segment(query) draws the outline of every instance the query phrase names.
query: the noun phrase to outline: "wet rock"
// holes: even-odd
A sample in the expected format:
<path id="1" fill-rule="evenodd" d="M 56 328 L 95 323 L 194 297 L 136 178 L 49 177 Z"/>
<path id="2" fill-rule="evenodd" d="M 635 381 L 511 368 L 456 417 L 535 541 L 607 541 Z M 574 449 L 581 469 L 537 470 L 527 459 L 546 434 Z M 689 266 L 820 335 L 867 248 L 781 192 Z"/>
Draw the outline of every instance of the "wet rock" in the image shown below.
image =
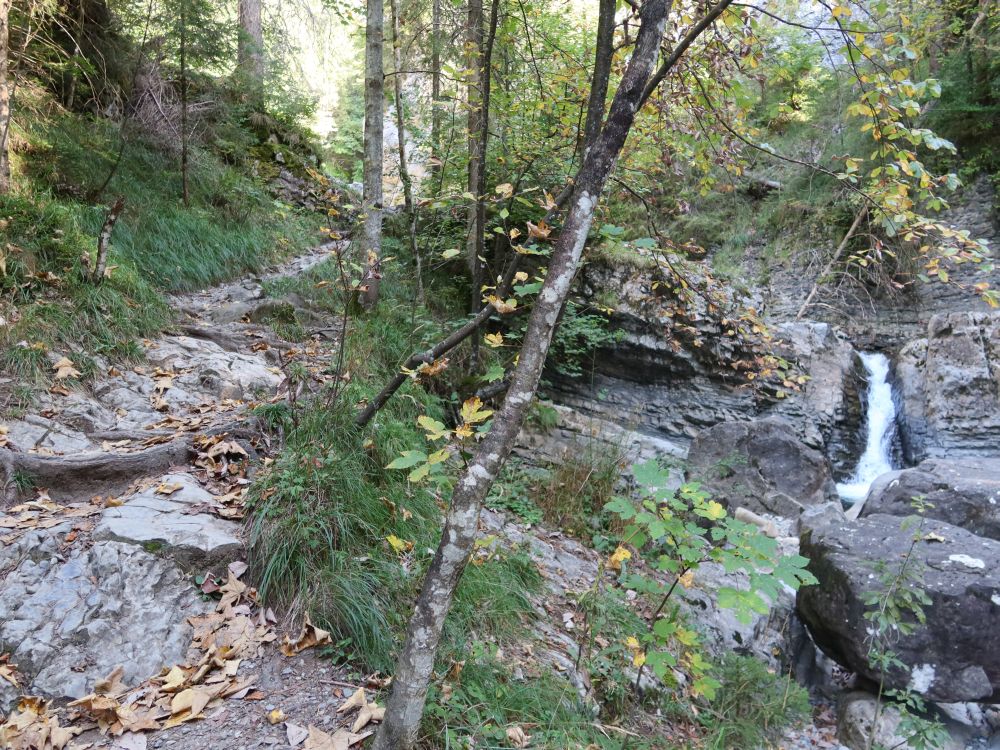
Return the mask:
<path id="1" fill-rule="evenodd" d="M 902 438 L 907 462 L 914 463 L 929 457 L 1000 456 L 1000 312 L 967 312 L 936 315 L 929 322 L 926 338 L 909 343 L 901 352 L 895 381 L 901 397 Z"/>
<path id="2" fill-rule="evenodd" d="M 80 546 L 62 547 L 70 525 L 51 529 L 31 531 L 12 544 L 0 549 L 0 569 L 9 570 L 0 589 L 0 649 L 11 652 L 11 660 L 28 680 L 27 692 L 58 698 L 78 698 L 89 692 L 96 680 L 104 677 L 120 664 L 125 668 L 124 682 L 135 685 L 167 666 L 182 662 L 192 637 L 186 618 L 202 611 L 203 605 L 192 594 L 192 587 L 175 565 L 135 546 L 116 542 L 98 542 L 89 547 Z"/>
<path id="3" fill-rule="evenodd" d="M 120 541 L 138 545 L 175 561 L 184 568 L 190 570 L 202 570 L 213 567 L 223 567 L 237 558 L 242 553 L 242 543 L 238 535 L 238 525 L 207 512 L 209 507 L 214 504 L 213 496 L 201 487 L 189 474 L 168 474 L 147 489 L 127 499 L 123 505 L 104 510 L 93 532 L 94 539 Z M 177 485 L 181 488 L 167 494 L 157 491 L 160 486 L 171 488 Z"/>
<path id="4" fill-rule="evenodd" d="M 899 516 L 911 515 L 914 511 L 914 499 L 919 497 L 926 506 L 924 516 L 944 521 L 981 536 L 1000 541 L 1000 458 L 928 459 L 916 467 L 883 475 L 875 481 L 859 515 L 885 514 Z"/>
<path id="5" fill-rule="evenodd" d="M 806 508 L 833 500 L 836 496 L 829 463 L 821 453 L 806 446 L 798 438 L 792 426 L 777 417 L 750 422 L 730 422 L 719 424 L 700 433 L 689 451 L 687 467 L 689 477 L 700 481 L 713 497 L 733 508 L 744 507 L 757 513 L 767 513 L 794 519 Z"/>
<path id="6" fill-rule="evenodd" d="M 886 688 L 911 688 L 929 700 L 947 702 L 988 701 L 1000 695 L 1000 543 L 937 520 L 925 520 L 921 528 L 922 540 L 914 543 L 914 527 L 899 517 L 873 514 L 854 522 L 828 524 L 808 530 L 801 536 L 801 554 L 810 560 L 809 568 L 820 584 L 803 588 L 798 595 L 797 608 L 818 646 L 839 663 L 876 682 L 881 676 L 869 657 L 871 622 L 865 618 L 868 597 L 883 595 L 899 574 L 899 568 L 913 544 L 907 570 L 913 585 L 919 585 L 931 602 L 923 608 L 926 622 L 915 626 L 914 633 L 897 638 L 890 647 L 905 667 L 891 669 L 884 677 Z"/>

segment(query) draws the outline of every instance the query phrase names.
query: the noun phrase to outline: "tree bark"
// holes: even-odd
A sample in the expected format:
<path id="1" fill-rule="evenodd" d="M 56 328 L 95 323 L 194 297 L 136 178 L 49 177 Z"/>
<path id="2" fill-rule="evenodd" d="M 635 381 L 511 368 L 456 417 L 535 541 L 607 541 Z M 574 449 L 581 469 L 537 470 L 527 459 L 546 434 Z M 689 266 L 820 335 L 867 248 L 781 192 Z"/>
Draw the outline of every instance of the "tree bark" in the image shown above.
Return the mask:
<path id="1" fill-rule="evenodd" d="M 440 192 L 440 179 L 444 172 L 444 167 L 442 159 L 442 140 L 441 136 L 443 112 L 441 110 L 441 0 L 432 0 L 431 79 L 432 88 L 431 95 L 431 169 L 432 183 L 437 184 Z"/>
<path id="2" fill-rule="evenodd" d="M 92 284 L 102 284 L 107 266 L 107 257 L 113 231 L 116 224 L 124 207 L 125 197 L 119 196 L 111 208 L 106 218 L 99 235 L 96 258 L 92 278 Z"/>
<path id="3" fill-rule="evenodd" d="M 402 43 L 400 35 L 399 0 L 390 0 L 391 20 L 393 36 L 392 44 L 394 73 L 393 77 L 398 149 L 399 171 L 404 193 L 404 209 L 407 219 L 411 249 L 416 267 L 416 295 L 418 304 L 424 304 L 425 299 L 422 276 L 422 260 L 417 235 L 417 217 L 414 204 L 412 182 L 408 167 L 406 148 L 405 106 L 402 89 L 403 67 Z"/>
<path id="4" fill-rule="evenodd" d="M 469 207 L 467 249 L 469 258 L 471 282 L 470 313 L 477 314 L 482 308 L 483 257 L 485 250 L 484 241 L 486 218 L 486 173 L 489 127 L 489 114 L 492 74 L 492 55 L 499 13 L 499 0 L 492 0 L 488 33 L 484 41 L 482 27 L 482 0 L 470 0 L 470 48 L 478 50 L 477 71 L 475 77 L 478 84 L 478 92 L 470 86 L 468 191 L 474 196 Z M 478 339 L 473 339 L 469 369 L 475 368 L 478 359 Z M 473 17 L 474 5 L 478 5 L 476 24 L 473 28 Z M 472 47 L 472 36 L 478 36 L 478 46 Z"/>
<path id="5" fill-rule="evenodd" d="M 594 71 L 588 101 L 584 133 L 584 154 L 595 141 L 602 125 L 613 59 L 613 45 L 615 22 L 616 0 L 599 0 L 599 13 L 596 40 Z"/>
<path id="6" fill-rule="evenodd" d="M 9 157 L 9 136 L 11 120 L 10 102 L 11 94 L 11 87 L 9 79 L 9 13 L 11 5 L 11 0 L 0 0 L 0 194 L 6 194 L 11 188 L 11 181 Z"/>
<path id="7" fill-rule="evenodd" d="M 647 0 L 640 10 L 640 26 L 633 53 L 613 101 L 606 122 L 577 175 L 575 197 L 553 252 L 543 287 L 532 311 L 519 360 L 503 405 L 493 419 L 490 430 L 455 486 L 442 537 L 414 610 L 396 670 L 384 720 L 374 742 L 373 750 L 410 750 L 415 744 L 443 626 L 459 581 L 474 546 L 481 504 L 512 448 L 538 386 L 556 322 L 575 276 L 598 200 L 635 119 L 645 86 L 655 66 L 671 0 Z"/>
<path id="8" fill-rule="evenodd" d="M 361 295 L 362 306 L 369 310 L 378 302 L 381 273 L 380 267 L 383 202 L 383 151 L 384 85 L 383 54 L 384 30 L 384 13 L 383 0 L 367 0 L 366 12 L 365 61 L 365 110 L 364 143 L 363 210 L 364 219 L 361 241 L 361 257 L 366 269 L 362 283 L 365 287 Z"/>
<path id="9" fill-rule="evenodd" d="M 179 11 L 180 17 L 180 46 L 179 53 L 180 57 L 181 121 L 181 158 L 182 198 L 185 208 L 190 206 L 189 182 L 188 121 L 188 86 L 187 63 L 187 33 L 186 0 L 181 0 Z"/>
<path id="10" fill-rule="evenodd" d="M 237 56 L 238 68 L 253 86 L 258 94 L 262 92 L 263 81 L 265 73 L 265 64 L 261 0 L 239 0 L 238 6 L 239 34 Z"/>
<path id="11" fill-rule="evenodd" d="M 483 47 L 484 42 L 483 25 L 483 0 L 468 0 L 466 37 L 467 63 L 467 142 L 468 154 L 467 177 L 467 191 L 470 196 L 467 208 L 466 251 L 471 283 L 470 312 L 474 314 L 481 308 L 481 267 L 479 258 L 482 254 L 483 244 L 482 230 L 479 221 L 479 210 L 481 202 L 480 185 L 480 172 L 482 164 L 480 157 L 483 110 L 482 101 Z"/>

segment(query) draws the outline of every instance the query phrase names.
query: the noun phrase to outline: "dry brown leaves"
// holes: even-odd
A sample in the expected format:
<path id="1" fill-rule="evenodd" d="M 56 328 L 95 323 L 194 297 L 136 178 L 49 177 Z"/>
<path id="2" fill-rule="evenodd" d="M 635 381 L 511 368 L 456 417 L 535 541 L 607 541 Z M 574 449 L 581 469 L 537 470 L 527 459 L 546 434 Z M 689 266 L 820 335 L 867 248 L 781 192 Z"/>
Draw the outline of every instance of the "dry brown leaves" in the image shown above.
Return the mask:
<path id="1" fill-rule="evenodd" d="M 49 712 L 50 703 L 38 697 L 23 697 L 0 727 L 0 746 L 8 750 L 63 750 L 76 735 L 83 731 L 83 727 L 65 727 L 60 725 L 57 714 Z"/>
<path id="2" fill-rule="evenodd" d="M 130 690 L 122 683 L 123 669 L 119 667 L 95 684 L 93 693 L 67 705 L 70 727 L 61 727 L 56 712 L 49 712 L 49 704 L 38 698 L 25 697 L 0 728 L 0 747 L 13 750 L 62 750 L 77 733 L 95 727 L 106 736 L 119 737 L 126 733 L 137 733 L 168 728 L 206 717 L 207 712 L 221 706 L 224 699 L 247 699 L 258 676 L 238 676 L 239 668 L 244 658 L 261 655 L 264 644 L 277 639 L 264 612 L 255 612 L 257 592 L 239 580 L 247 566 L 243 563 L 234 563 L 229 567 L 227 580 L 219 589 L 221 597 L 215 612 L 189 619 L 196 633 L 192 652 L 199 655 L 192 663 L 174 666 Z M 0 658 L 0 675 L 17 684 L 14 669 L 5 656 Z"/>
<path id="3" fill-rule="evenodd" d="M 38 497 L 34 500 L 14 506 L 7 511 L 7 515 L 0 517 L 0 531 L 9 530 L 7 534 L 0 535 L 0 544 L 9 545 L 18 539 L 24 532 L 34 529 L 46 529 L 59 525 L 72 518 L 88 517 L 100 512 L 102 506 L 92 503 L 75 503 L 67 505 L 61 505 L 52 501 L 45 489 L 39 489 Z"/>
<path id="4" fill-rule="evenodd" d="M 294 642 L 287 635 L 280 647 L 281 652 L 288 657 L 294 656 L 305 649 L 332 643 L 331 637 L 329 632 L 315 627 L 311 622 L 307 613 L 301 632 Z"/>

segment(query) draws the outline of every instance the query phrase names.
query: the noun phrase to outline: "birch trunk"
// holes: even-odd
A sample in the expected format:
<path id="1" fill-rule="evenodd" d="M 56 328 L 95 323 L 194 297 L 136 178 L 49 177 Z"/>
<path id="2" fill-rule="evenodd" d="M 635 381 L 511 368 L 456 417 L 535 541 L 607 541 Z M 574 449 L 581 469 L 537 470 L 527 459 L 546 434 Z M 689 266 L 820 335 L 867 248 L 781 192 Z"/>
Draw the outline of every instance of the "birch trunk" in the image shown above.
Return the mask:
<path id="1" fill-rule="evenodd" d="M 96 258 L 91 282 L 98 285 L 103 282 L 106 273 L 108 252 L 110 248 L 112 233 L 125 205 L 125 197 L 119 196 L 109 211 L 99 235 Z"/>
<path id="2" fill-rule="evenodd" d="M 633 54 L 611 106 L 607 120 L 577 175 L 575 196 L 552 255 L 545 281 L 532 311 L 519 360 L 503 405 L 493 419 L 490 430 L 455 486 L 442 537 L 413 613 L 396 670 L 384 720 L 374 742 L 373 750 L 411 750 L 416 740 L 443 626 L 459 581 L 474 546 L 481 505 L 512 448 L 538 386 L 559 313 L 567 297 L 580 260 L 598 200 L 633 123 L 645 87 L 654 69 L 671 0 L 647 0 L 640 10 L 640 27 Z"/>
<path id="3" fill-rule="evenodd" d="M 364 219 L 361 241 L 361 258 L 367 269 L 362 282 L 365 288 L 361 295 L 361 304 L 369 310 L 378 302 L 381 273 L 380 267 L 383 202 L 383 144 L 384 90 L 383 52 L 384 30 L 384 13 L 383 0 L 367 0 L 366 12 L 365 61 L 365 109 L 364 142 L 363 210 Z"/>
<path id="4" fill-rule="evenodd" d="M 11 87 L 9 79 L 9 13 L 11 5 L 11 0 L 0 0 L 0 194 L 6 194 L 11 188 L 11 182 L 9 158 L 9 136 L 11 121 L 10 101 L 11 93 Z"/>

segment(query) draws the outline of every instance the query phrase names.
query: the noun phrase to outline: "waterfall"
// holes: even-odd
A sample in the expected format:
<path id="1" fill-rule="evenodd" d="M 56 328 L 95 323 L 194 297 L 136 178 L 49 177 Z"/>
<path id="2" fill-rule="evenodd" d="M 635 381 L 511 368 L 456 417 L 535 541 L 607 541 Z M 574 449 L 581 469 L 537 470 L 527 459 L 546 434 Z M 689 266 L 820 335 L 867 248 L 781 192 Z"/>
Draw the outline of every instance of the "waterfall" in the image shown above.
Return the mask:
<path id="1" fill-rule="evenodd" d="M 866 413 L 865 426 L 867 431 L 865 449 L 849 481 L 837 484 L 837 490 L 844 504 L 853 504 L 866 498 L 872 482 L 880 475 L 893 469 L 891 458 L 892 439 L 895 433 L 896 410 L 891 387 L 888 381 L 889 361 L 882 353 L 858 353 L 868 374 L 868 389 L 866 395 Z"/>

